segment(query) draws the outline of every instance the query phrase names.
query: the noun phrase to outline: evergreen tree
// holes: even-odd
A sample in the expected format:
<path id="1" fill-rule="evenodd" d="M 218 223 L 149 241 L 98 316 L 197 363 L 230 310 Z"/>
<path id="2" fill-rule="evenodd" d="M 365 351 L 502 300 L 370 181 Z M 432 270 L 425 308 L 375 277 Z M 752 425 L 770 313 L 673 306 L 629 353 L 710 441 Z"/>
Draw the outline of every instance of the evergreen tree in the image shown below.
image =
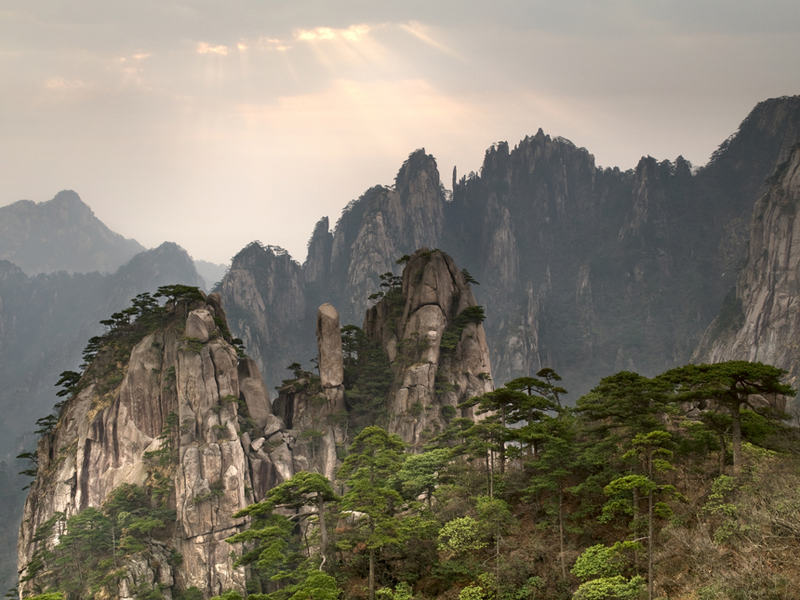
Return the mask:
<path id="1" fill-rule="evenodd" d="M 759 414 L 774 421 L 786 419 L 788 415 L 783 414 L 768 406 L 754 404 L 751 400 L 754 395 L 768 396 L 794 396 L 797 392 L 791 386 L 781 383 L 781 378 L 788 373 L 785 370 L 761 363 L 736 360 L 713 364 L 689 365 L 668 371 L 658 378 L 674 388 L 677 400 L 699 402 L 701 407 L 724 408 L 731 417 L 731 431 L 733 451 L 733 475 L 740 476 L 742 468 L 742 407 L 749 407 Z"/>
<path id="2" fill-rule="evenodd" d="M 375 599 L 375 566 L 376 554 L 389 545 L 397 544 L 403 539 L 396 514 L 402 504 L 402 496 L 389 486 L 393 477 L 402 468 L 405 443 L 396 435 L 388 433 L 379 427 L 372 426 L 364 429 L 355 439 L 349 449 L 349 453 L 338 473 L 338 478 L 345 484 L 347 491 L 343 497 L 340 505 L 343 512 L 349 511 L 353 516 L 356 539 L 366 547 L 369 557 L 369 600 Z"/>

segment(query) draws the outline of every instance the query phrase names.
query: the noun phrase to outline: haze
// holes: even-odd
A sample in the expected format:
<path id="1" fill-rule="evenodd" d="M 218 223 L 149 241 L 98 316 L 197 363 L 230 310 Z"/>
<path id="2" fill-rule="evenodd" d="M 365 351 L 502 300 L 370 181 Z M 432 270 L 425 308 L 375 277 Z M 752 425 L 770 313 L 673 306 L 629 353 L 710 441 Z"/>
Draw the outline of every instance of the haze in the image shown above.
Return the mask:
<path id="1" fill-rule="evenodd" d="M 499 140 L 515 143 L 542 128 L 550 136 L 563 136 L 594 153 L 598 165 L 632 168 L 643 154 L 671 160 L 680 154 L 700 166 L 761 99 L 800 93 L 800 2 L 792 1 L 626 1 L 428 2 L 320 1 L 139 2 L 5 0 L 0 13 L 0 203 L 49 200 L 61 189 L 74 189 L 110 228 L 151 248 L 166 240 L 178 242 L 195 258 L 223 263 L 251 240 L 282 246 L 302 262 L 314 223 L 327 214 L 334 223 L 347 203 L 374 184 L 390 184 L 407 154 L 421 146 L 436 157 L 447 188 L 454 164 L 461 175 L 479 169 L 485 148 Z"/>

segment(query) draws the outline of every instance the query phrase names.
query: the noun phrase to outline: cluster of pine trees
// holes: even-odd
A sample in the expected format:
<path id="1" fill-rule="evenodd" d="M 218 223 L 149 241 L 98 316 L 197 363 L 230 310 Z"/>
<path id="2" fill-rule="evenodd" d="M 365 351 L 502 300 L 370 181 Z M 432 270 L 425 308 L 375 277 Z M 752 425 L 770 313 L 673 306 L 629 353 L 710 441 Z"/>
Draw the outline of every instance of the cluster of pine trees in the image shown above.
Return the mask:
<path id="1" fill-rule="evenodd" d="M 419 453 L 411 453 L 401 439 L 375 424 L 386 419 L 382 401 L 391 384 L 392 372 L 385 355 L 356 327 L 343 328 L 349 426 L 355 433 L 334 481 L 302 471 L 235 516 L 251 518 L 247 529 L 228 540 L 244 550 L 237 563 L 248 567 L 248 600 L 332 600 L 339 598 L 394 600 L 520 600 L 536 598 L 586 600 L 665 598 L 702 600 L 795 598 L 800 587 L 800 467 L 797 434 L 784 403 L 796 391 L 780 381 L 785 371 L 766 365 L 741 361 L 680 367 L 652 379 L 626 371 L 607 377 L 570 407 L 558 373 L 548 368 L 441 413 L 448 425 Z M 146 490 L 127 486 L 114 491 L 104 505 L 68 518 L 58 514 L 35 533 L 42 539 L 59 533 L 56 546 L 37 555 L 28 570 L 38 583 L 37 600 L 97 598 L 120 583 L 127 559 L 172 536 L 175 514 L 169 507 L 170 479 L 162 473 L 175 459 L 169 447 L 147 458 L 151 476 Z M 124 356 L 143 332 L 160 323 L 168 310 L 142 295 L 129 310 L 111 316 L 106 334 L 89 343 L 86 372 L 117 363 L 102 355 Z M 77 393 L 84 372 L 62 374 L 63 397 Z M 150 586 L 133 591 L 138 599 L 157 600 L 167 591 Z M 173 303 L 194 291 L 172 286 L 158 291 Z M 172 591 L 174 600 L 203 600 L 201 590 Z M 228 591 L 215 600 L 241 600 L 238 591 Z M 168 436 L 177 418 L 169 418 L 163 435 Z M 294 363 L 295 377 L 309 375 Z M 167 559 L 177 564 L 182 558 L 173 552 Z M 472 411 L 478 419 L 458 417 Z"/>
<path id="2" fill-rule="evenodd" d="M 400 438 L 376 426 L 365 427 L 354 439 L 334 482 L 305 471 L 269 492 L 267 498 L 236 515 L 252 517 L 249 529 L 230 539 L 248 548 L 238 561 L 250 568 L 249 600 L 286 600 L 379 597 L 383 600 L 442 598 L 464 600 L 698 598 L 782 598 L 800 583 L 800 560 L 795 559 L 800 512 L 795 433 L 780 402 L 795 391 L 780 381 L 784 371 L 757 363 L 735 361 L 713 365 L 688 365 L 651 379 L 627 371 L 605 378 L 573 407 L 564 406 L 559 376 L 551 369 L 509 383 L 462 406 L 474 408 L 480 419 L 453 418 L 422 454 L 409 454 Z M 240 594 L 231 592 L 217 598 L 237 600 Z"/>

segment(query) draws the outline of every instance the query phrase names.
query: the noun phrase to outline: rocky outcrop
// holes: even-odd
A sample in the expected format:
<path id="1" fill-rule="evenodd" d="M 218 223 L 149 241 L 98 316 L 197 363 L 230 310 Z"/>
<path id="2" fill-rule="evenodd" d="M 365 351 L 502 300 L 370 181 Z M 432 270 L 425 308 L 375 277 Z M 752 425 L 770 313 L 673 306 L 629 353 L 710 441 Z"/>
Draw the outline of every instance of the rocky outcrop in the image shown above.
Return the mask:
<path id="1" fill-rule="evenodd" d="M 598 167 L 591 153 L 563 138 L 547 136 L 542 130 L 521 140 L 514 148 L 504 141 L 487 149 L 481 169 L 455 181 L 451 195 L 443 191 L 434 158 L 421 150 L 411 153 L 392 186 L 374 186 L 346 207 L 331 234 L 327 220 L 319 221 L 311 240 L 300 292 L 308 308 L 329 302 L 338 307 L 343 323 L 357 323 L 381 288 L 380 275 L 400 272 L 396 260 L 422 246 L 444 248 L 483 285 L 474 291 L 489 313 L 486 328 L 496 379 L 502 382 L 552 366 L 562 375 L 575 395 L 587 391 L 602 377 L 622 368 L 651 376 L 688 361 L 736 277 L 744 258 L 753 204 L 765 190 L 764 183 L 800 137 L 800 97 L 772 99 L 759 104 L 703 168 L 696 169 L 680 156 L 672 161 L 643 157 L 632 171 Z M 272 353 L 280 366 L 313 354 L 315 340 L 291 335 L 279 336 L 280 343 L 293 342 L 282 354 L 262 336 L 252 335 L 259 319 L 277 320 L 267 307 L 266 315 L 233 319 L 234 331 L 246 340 L 263 371 L 268 361 L 257 358 L 259 353 Z M 256 309 L 242 293 L 236 300 L 226 295 L 226 304 L 243 316 Z M 310 331 L 315 314 L 307 309 L 299 331 Z M 270 385 L 278 385 L 283 374 L 267 372 Z M 286 292 L 292 299 L 299 291 L 287 279 Z M 252 273 L 257 283 L 263 275 Z"/>
<path id="2" fill-rule="evenodd" d="M 347 215 L 343 215 L 334 233 L 331 261 L 331 272 L 342 277 L 344 285 L 340 292 L 345 316 L 351 322 L 360 320 L 365 310 L 374 303 L 368 298 L 380 289 L 379 275 L 398 270 L 396 262 L 402 255 L 409 254 L 422 246 L 436 247 L 440 242 L 444 225 L 444 209 L 445 197 L 435 159 L 420 149 L 411 154 L 398 173 L 393 187 L 377 186 L 365 193 Z M 358 223 L 348 222 L 358 217 Z"/>
<path id="3" fill-rule="evenodd" d="M 34 431 L 36 419 L 49 413 L 55 401 L 53 386 L 63 370 L 77 370 L 82 361 L 81 352 L 89 338 L 101 334 L 104 328 L 99 321 L 128 306 L 132 297 L 145 292 L 154 293 L 159 286 L 172 284 L 199 285 L 200 281 L 188 253 L 175 244 L 165 243 L 157 248 L 138 254 L 111 275 L 96 273 L 55 273 L 30 277 L 9 263 L 0 262 L 0 410 L 4 417 L 0 423 L 0 457 L 7 461 L 24 449 L 18 446 L 17 436 Z"/>
<path id="4" fill-rule="evenodd" d="M 303 272 L 305 280 L 308 284 L 322 286 L 328 285 L 329 281 L 330 268 L 330 264 L 333 242 L 333 235 L 329 230 L 329 221 L 328 217 L 323 217 L 315 226 L 312 236 L 309 242 L 307 258 L 303 266 Z"/>
<path id="5" fill-rule="evenodd" d="M 292 457 L 284 466 L 289 477 L 300 470 L 322 473 L 334 482 L 338 465 L 338 450 L 346 446 L 345 431 L 346 414 L 342 347 L 338 313 L 332 305 L 324 304 L 317 310 L 317 327 L 319 378 L 308 372 L 298 373 L 300 377 L 283 385 L 273 406 L 274 412 L 286 429 L 275 433 L 268 441 L 285 445 L 284 455 Z"/>
<path id="6" fill-rule="evenodd" d="M 253 500 L 248 451 L 240 439 L 242 417 L 239 413 L 240 383 L 237 352 L 222 335 L 227 326 L 214 323 L 216 297 L 209 302 L 181 302 L 173 308 L 177 320 L 172 325 L 151 332 L 132 347 L 128 363 L 114 363 L 115 357 L 102 352 L 84 375 L 80 392 L 66 404 L 53 432 L 42 437 L 38 446 L 39 472 L 27 500 L 19 540 L 19 564 L 23 575 L 38 545 L 31 540 L 38 527 L 59 511 L 68 518 L 89 507 L 101 507 L 111 491 L 124 483 L 153 487 L 157 471 L 169 479 L 169 504 L 177 510 L 174 536 L 161 544 L 182 555 L 183 561 L 169 572 L 168 562 L 158 562 L 159 551 L 133 558 L 128 572 L 131 585 L 148 581 L 157 575 L 157 583 L 176 581 L 181 588 L 195 586 L 209 594 L 244 587 L 244 570 L 234 568 L 226 538 L 238 531 L 244 521 L 231 515 Z M 169 466 L 155 466 L 151 457 L 163 451 L 170 454 Z M 22 585 L 23 594 L 33 582 Z"/>
<path id="7" fill-rule="evenodd" d="M 285 367 L 292 362 L 314 354 L 313 318 L 306 309 L 310 305 L 307 296 L 302 268 L 283 250 L 253 242 L 233 257 L 230 269 L 222 281 L 219 291 L 229 314 L 229 323 L 235 335 L 241 338 L 265 379 L 269 389 L 278 385 L 284 377 Z"/>
<path id="8" fill-rule="evenodd" d="M 457 407 L 459 403 L 493 389 L 489 353 L 482 324 L 484 311 L 478 307 L 468 282 L 451 257 L 443 252 L 423 247 L 411 256 L 403 271 L 401 295 L 390 294 L 367 312 L 364 323 L 364 331 L 371 339 L 379 341 L 391 361 L 395 382 L 389 392 L 387 411 L 390 417 L 389 432 L 396 433 L 416 450 L 445 427 L 448 421 L 458 413 Z"/>
<path id="9" fill-rule="evenodd" d="M 786 162 L 778 169 L 767 192 L 756 204 L 752 219 L 747 263 L 738 275 L 735 291 L 726 298 L 721 311 L 707 331 L 693 359 L 698 362 L 719 362 L 729 360 L 749 360 L 775 365 L 788 371 L 791 385 L 796 386 L 800 369 L 800 347 L 796 342 L 800 337 L 800 224 L 797 214 L 800 207 L 800 144 L 793 147 Z"/>

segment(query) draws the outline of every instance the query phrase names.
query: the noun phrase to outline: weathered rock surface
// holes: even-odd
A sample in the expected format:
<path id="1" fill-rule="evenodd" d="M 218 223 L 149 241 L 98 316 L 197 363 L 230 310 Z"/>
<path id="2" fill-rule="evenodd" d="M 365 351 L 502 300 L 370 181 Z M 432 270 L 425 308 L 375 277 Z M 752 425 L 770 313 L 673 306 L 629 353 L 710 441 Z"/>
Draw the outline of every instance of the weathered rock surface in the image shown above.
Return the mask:
<path id="1" fill-rule="evenodd" d="M 322 388 L 330 388 L 342 385 L 343 381 L 343 360 L 341 335 L 338 311 L 330 304 L 326 303 L 320 306 L 317 313 L 316 333 L 318 342 L 319 356 L 319 368 Z"/>
<path id="2" fill-rule="evenodd" d="M 66 404 L 55 431 L 42 437 L 38 446 L 39 472 L 27 499 L 19 540 L 19 565 L 23 574 L 38 545 L 31 540 L 37 528 L 58 511 L 69 517 L 88 507 L 101 507 L 110 492 L 125 482 L 140 486 L 152 484 L 154 466 L 146 453 L 167 449 L 171 460 L 166 473 L 173 486 L 169 502 L 177 512 L 175 535 L 146 556 L 134 556 L 121 586 L 121 597 L 130 597 L 135 585 L 179 582 L 180 589 L 196 586 L 209 596 L 230 589 L 244 590 L 244 569 L 234 568 L 226 538 L 237 532 L 245 521 L 231 516 L 275 485 L 278 479 L 274 465 L 258 446 L 254 449 L 241 429 L 240 398 L 248 406 L 260 407 L 265 425 L 270 418 L 268 400 L 253 362 L 245 360 L 240 368 L 236 350 L 225 338 L 226 325 L 220 321 L 214 306 L 220 299 L 212 298 L 209 302 L 195 301 L 189 306 L 182 300 L 174 310 L 177 322 L 148 334 L 132 348 L 128 362 L 116 366 L 122 382 L 110 389 L 101 354 L 83 378 L 92 381 Z M 183 561 L 171 569 L 161 555 L 168 550 L 181 553 Z M 25 582 L 21 591 L 26 592 L 34 582 Z M 196 336 L 187 336 L 192 322 Z M 199 341 L 205 332 L 206 343 Z"/>
<path id="3" fill-rule="evenodd" d="M 390 432 L 396 433 L 416 450 L 445 427 L 448 419 L 442 410 L 445 406 L 455 408 L 459 403 L 493 389 L 489 353 L 481 318 L 473 312 L 477 306 L 471 287 L 451 257 L 443 252 L 423 247 L 412 255 L 403 271 L 402 292 L 405 301 L 401 318 L 397 319 L 398 307 L 393 307 L 389 298 L 383 300 L 367 312 L 364 323 L 364 332 L 371 338 L 379 341 L 391 359 L 396 383 L 391 387 L 387 408 L 390 418 Z M 466 314 L 473 314 L 474 318 L 466 319 Z"/>
<path id="4" fill-rule="evenodd" d="M 756 203 L 752 219 L 747 263 L 738 276 L 734 293 L 726 298 L 722 310 L 708 329 L 693 359 L 698 362 L 719 362 L 729 360 L 761 361 L 788 370 L 791 384 L 796 387 L 800 373 L 800 346 L 797 342 L 800 337 L 800 220 L 796 217 L 800 206 L 800 144 L 792 148 L 787 160 L 777 171 L 767 192 Z"/>
<path id="5" fill-rule="evenodd" d="M 284 251 L 254 242 L 238 253 L 232 260 L 231 267 L 222 282 L 220 292 L 223 304 L 227 307 L 229 324 L 235 335 L 243 340 L 249 354 L 255 361 L 269 389 L 276 388 L 285 377 L 285 367 L 299 358 L 313 356 L 314 340 L 313 314 L 307 308 L 310 304 L 307 298 L 302 268 Z"/>
<path id="6" fill-rule="evenodd" d="M 63 370 L 77 370 L 82 361 L 81 353 L 88 339 L 102 333 L 104 328 L 99 321 L 130 305 L 131 298 L 142 292 L 154 293 L 159 286 L 172 284 L 199 285 L 200 281 L 188 254 L 176 244 L 166 243 L 157 248 L 137 255 L 111 275 L 95 273 L 69 275 L 63 272 L 29 277 L 11 263 L 0 261 L 0 379 L 0 455 L 6 461 L 20 452 L 18 435 L 34 431 L 36 419 L 50 412 L 54 402 L 54 384 Z"/>
<path id="7" fill-rule="evenodd" d="M 255 362 L 251 357 L 244 357 L 239 360 L 238 369 L 240 392 L 244 399 L 250 416 L 258 426 L 263 428 L 270 422 L 271 408 L 268 392 Z"/>

